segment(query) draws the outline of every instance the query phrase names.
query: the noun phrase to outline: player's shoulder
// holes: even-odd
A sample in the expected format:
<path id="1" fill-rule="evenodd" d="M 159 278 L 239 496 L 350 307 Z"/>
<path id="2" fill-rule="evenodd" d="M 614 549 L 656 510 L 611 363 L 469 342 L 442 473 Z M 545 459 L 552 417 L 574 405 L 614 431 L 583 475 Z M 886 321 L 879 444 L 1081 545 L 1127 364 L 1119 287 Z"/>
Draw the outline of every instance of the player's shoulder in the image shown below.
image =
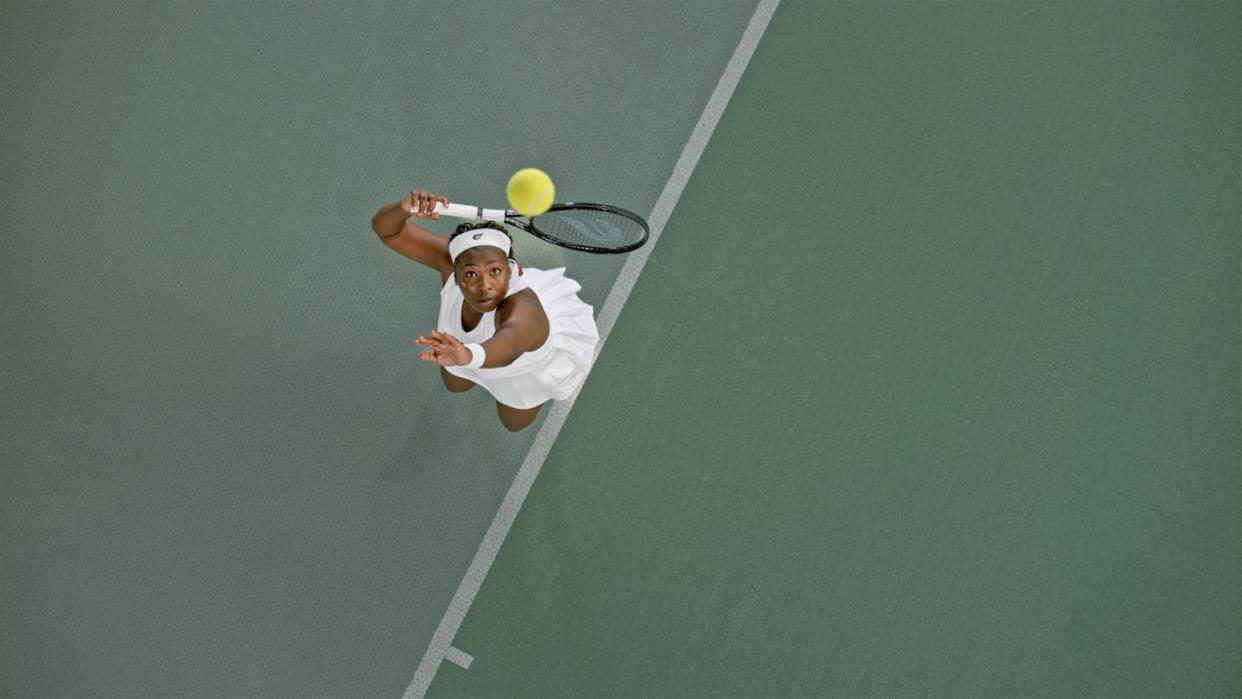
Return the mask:
<path id="1" fill-rule="evenodd" d="M 502 321 L 511 317 L 520 317 L 533 315 L 537 317 L 543 315 L 543 309 L 537 294 L 529 287 L 515 292 L 506 297 L 498 307 L 497 311 L 498 317 Z"/>

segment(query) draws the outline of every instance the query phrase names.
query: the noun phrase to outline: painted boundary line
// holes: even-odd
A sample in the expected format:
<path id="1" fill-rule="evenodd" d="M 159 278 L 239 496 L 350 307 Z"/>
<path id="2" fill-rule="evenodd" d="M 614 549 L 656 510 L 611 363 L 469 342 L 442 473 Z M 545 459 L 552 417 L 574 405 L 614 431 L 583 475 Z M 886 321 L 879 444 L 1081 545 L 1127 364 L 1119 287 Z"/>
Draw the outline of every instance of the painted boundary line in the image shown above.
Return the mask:
<path id="1" fill-rule="evenodd" d="M 469 669 L 474 657 L 454 647 L 450 646 L 446 652 L 445 659 L 465 669 Z"/>
<path id="2" fill-rule="evenodd" d="M 597 358 L 689 179 L 762 36 L 780 0 L 760 0 L 741 39 L 716 86 L 654 207 L 648 220 L 651 232 L 648 244 L 629 255 L 597 317 L 600 339 L 595 352 Z M 404 694 L 402 699 L 423 699 L 442 661 L 471 657 L 451 645 L 496 556 L 578 395 L 577 390 L 567 399 L 553 404 L 464 577 L 441 621 Z"/>

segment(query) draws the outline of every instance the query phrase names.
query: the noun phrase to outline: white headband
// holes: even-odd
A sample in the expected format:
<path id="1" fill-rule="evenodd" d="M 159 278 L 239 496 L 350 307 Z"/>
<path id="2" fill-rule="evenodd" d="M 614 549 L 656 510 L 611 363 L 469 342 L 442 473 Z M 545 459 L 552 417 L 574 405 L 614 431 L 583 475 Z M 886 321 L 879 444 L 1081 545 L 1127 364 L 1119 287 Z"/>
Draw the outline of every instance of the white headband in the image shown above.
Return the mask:
<path id="1" fill-rule="evenodd" d="M 474 247 L 485 246 L 499 247 L 507 257 L 511 248 L 511 240 L 504 232 L 490 228 L 483 228 L 459 234 L 449 242 L 449 252 L 451 260 L 455 262 L 459 255 L 466 250 Z"/>

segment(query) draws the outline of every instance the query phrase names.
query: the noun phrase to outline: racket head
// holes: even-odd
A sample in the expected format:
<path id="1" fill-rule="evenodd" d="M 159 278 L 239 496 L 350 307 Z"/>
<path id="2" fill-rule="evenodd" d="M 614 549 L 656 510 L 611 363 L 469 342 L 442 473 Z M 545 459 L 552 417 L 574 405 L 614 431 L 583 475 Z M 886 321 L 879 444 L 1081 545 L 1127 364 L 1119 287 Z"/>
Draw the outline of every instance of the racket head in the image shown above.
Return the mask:
<path id="1" fill-rule="evenodd" d="M 556 203 L 544 213 L 523 221 L 516 212 L 507 212 L 506 222 L 517 226 L 537 237 L 562 247 L 585 252 L 600 254 L 615 254 L 629 252 L 645 244 L 649 236 L 649 226 L 642 217 L 630 211 L 610 205 L 578 202 Z"/>

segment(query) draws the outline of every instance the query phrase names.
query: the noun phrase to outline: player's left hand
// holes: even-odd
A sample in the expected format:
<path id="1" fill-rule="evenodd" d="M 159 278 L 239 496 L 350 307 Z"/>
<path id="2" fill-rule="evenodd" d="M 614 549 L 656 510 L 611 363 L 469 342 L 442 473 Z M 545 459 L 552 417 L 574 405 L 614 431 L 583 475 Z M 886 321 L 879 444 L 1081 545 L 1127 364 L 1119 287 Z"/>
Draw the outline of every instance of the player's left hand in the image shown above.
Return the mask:
<path id="1" fill-rule="evenodd" d="M 438 203 L 446 205 L 450 202 L 446 197 L 416 188 L 411 191 L 401 202 L 401 207 L 416 218 L 428 218 L 434 220 L 441 216 L 433 210 Z"/>
<path id="2" fill-rule="evenodd" d="M 419 356 L 420 360 L 436 363 L 442 366 L 461 366 L 469 363 L 473 359 L 471 351 L 451 334 L 438 331 L 432 331 L 426 336 L 420 336 L 415 340 L 415 344 L 428 348 L 428 351 L 421 352 Z"/>

